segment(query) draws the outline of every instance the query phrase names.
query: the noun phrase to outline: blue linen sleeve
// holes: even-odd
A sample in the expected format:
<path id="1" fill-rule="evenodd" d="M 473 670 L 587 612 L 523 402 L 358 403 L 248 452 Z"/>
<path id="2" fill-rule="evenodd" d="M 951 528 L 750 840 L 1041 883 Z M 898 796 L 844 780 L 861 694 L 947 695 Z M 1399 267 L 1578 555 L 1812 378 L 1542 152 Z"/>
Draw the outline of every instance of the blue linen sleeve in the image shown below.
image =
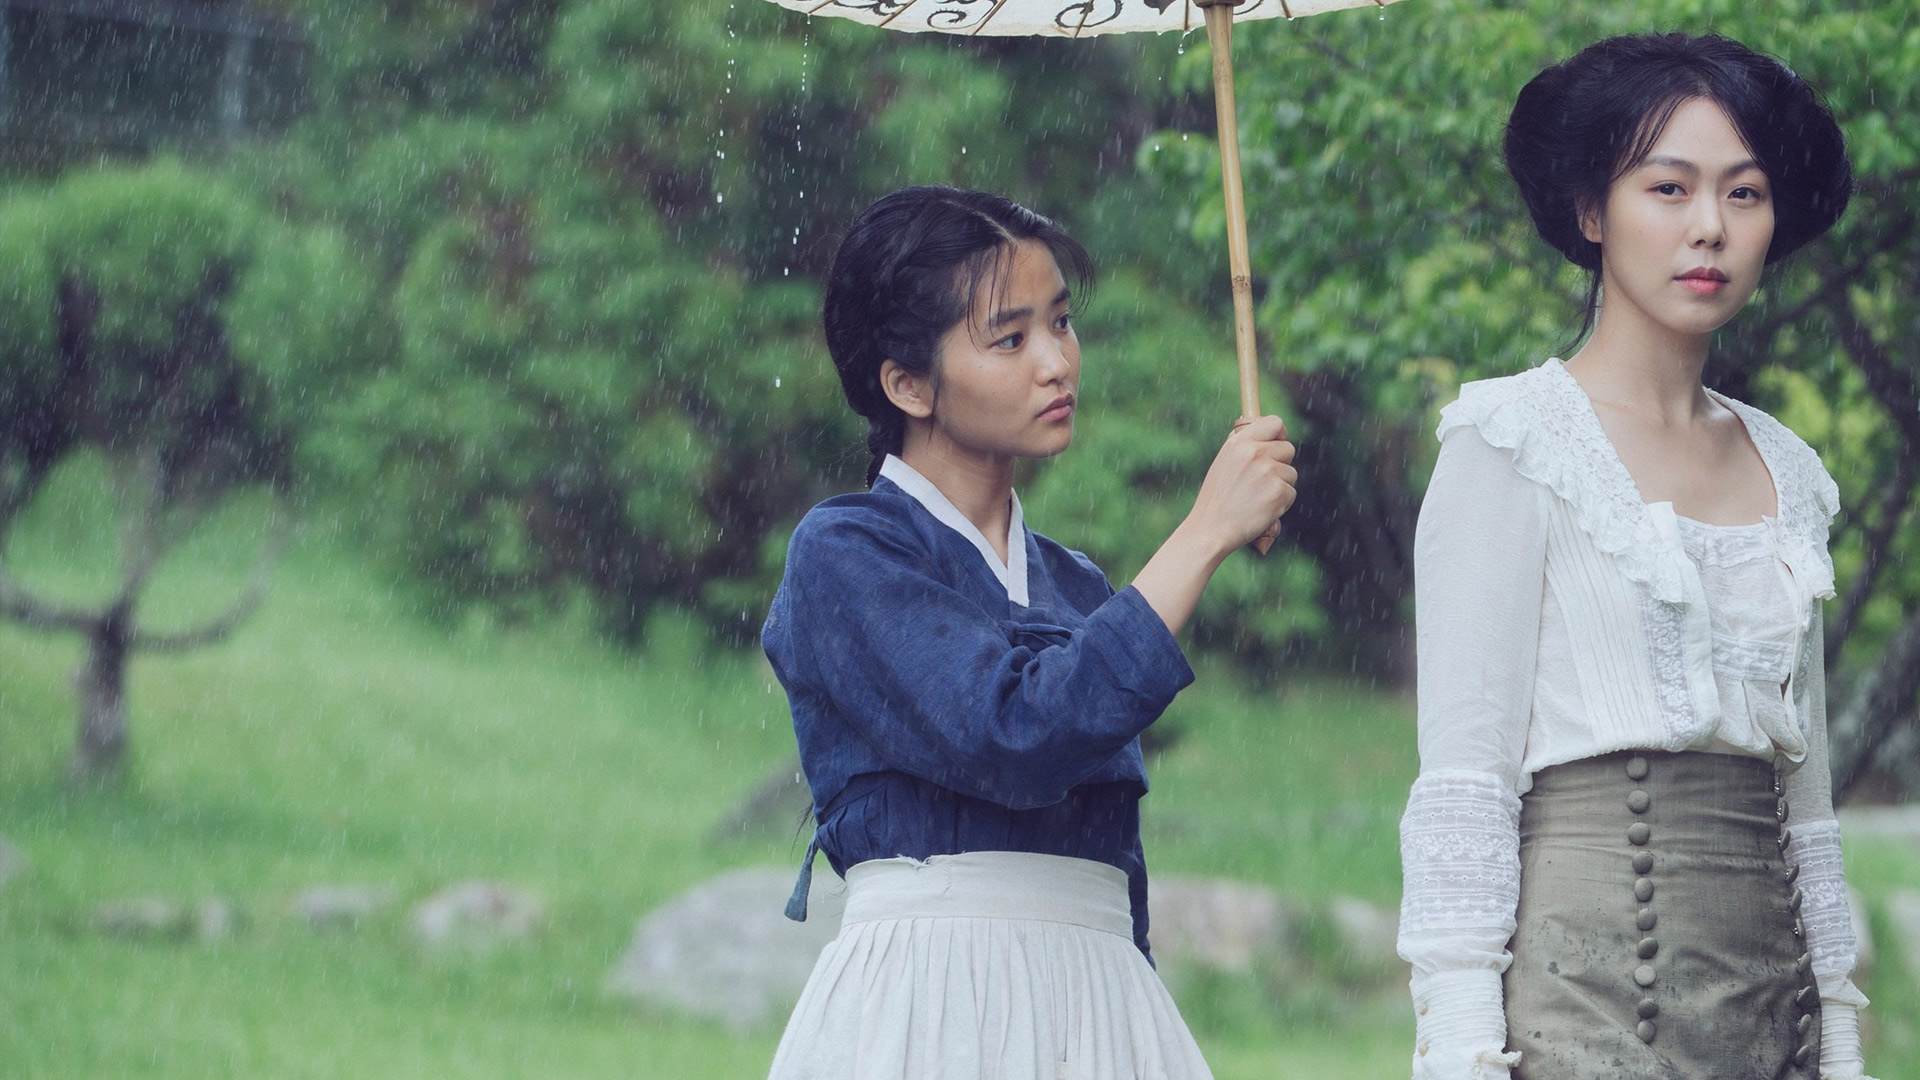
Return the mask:
<path id="1" fill-rule="evenodd" d="M 932 570 L 938 555 L 915 531 L 871 507 L 843 506 L 811 513 L 793 536 L 785 577 L 763 641 L 793 704 L 803 759 L 832 758 L 835 740 L 855 737 L 885 766 L 1018 811 L 1056 804 L 1148 727 L 1194 676 L 1174 638 L 1142 596 L 1130 587 L 1111 594 L 1075 628 L 1019 623 L 990 611 Z"/>

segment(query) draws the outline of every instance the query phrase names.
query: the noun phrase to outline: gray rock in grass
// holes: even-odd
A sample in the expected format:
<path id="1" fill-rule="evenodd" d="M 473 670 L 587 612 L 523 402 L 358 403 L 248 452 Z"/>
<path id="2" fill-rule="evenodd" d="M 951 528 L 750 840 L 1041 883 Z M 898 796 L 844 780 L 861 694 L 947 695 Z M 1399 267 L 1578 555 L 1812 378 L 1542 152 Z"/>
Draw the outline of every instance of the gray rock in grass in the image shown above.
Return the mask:
<path id="1" fill-rule="evenodd" d="M 146 897 L 109 901 L 95 908 L 90 922 L 96 930 L 109 936 L 138 940 L 157 940 L 214 942 L 231 938 L 243 922 L 239 908 L 227 898 L 211 897 L 192 904 L 163 898 Z"/>
<path id="2" fill-rule="evenodd" d="M 1397 954 L 1398 911 L 1355 897 L 1340 894 L 1326 902 L 1325 916 L 1345 956 L 1346 961 L 1356 974 L 1391 975 L 1397 976 L 1407 967 Z"/>
<path id="3" fill-rule="evenodd" d="M 101 904 L 93 911 L 92 924 L 97 930 L 109 936 L 133 939 L 166 940 L 185 940 L 192 935 L 194 924 L 193 912 L 189 907 L 169 900 L 149 897 L 118 900 Z"/>
<path id="4" fill-rule="evenodd" d="M 222 897 L 208 897 L 195 905 L 192 912 L 192 934 L 198 940 L 204 942 L 215 942 L 229 939 L 238 933 L 244 922 L 243 912 L 234 902 Z"/>
<path id="5" fill-rule="evenodd" d="M 782 914 L 795 880 L 791 868 L 751 868 L 729 871 L 692 888 L 641 918 L 628 948 L 609 975 L 608 991 L 639 1002 L 717 1021 L 737 1031 L 780 1022 L 804 986 L 823 947 L 836 936 L 844 903 L 844 884 L 821 862 L 810 891 L 808 920 L 800 924 Z"/>
<path id="6" fill-rule="evenodd" d="M 386 887 L 359 885 L 326 885 L 310 887 L 294 895 L 288 909 L 316 930 L 330 931 L 356 929 L 359 924 L 390 906 L 394 900 L 394 890 Z"/>
<path id="7" fill-rule="evenodd" d="M 1298 905 L 1270 887 L 1225 879 L 1164 875 L 1153 877 L 1149 892 L 1150 935 L 1154 955 L 1161 964 L 1184 965 L 1230 974 L 1251 972 L 1260 960 L 1289 949 L 1302 914 Z"/>
<path id="8" fill-rule="evenodd" d="M 420 902 L 414 909 L 410 927 L 417 941 L 434 948 L 457 947 L 484 949 L 531 936 L 545 921 L 545 907 L 539 899 L 527 891 L 498 882 L 466 881 L 452 884 Z"/>

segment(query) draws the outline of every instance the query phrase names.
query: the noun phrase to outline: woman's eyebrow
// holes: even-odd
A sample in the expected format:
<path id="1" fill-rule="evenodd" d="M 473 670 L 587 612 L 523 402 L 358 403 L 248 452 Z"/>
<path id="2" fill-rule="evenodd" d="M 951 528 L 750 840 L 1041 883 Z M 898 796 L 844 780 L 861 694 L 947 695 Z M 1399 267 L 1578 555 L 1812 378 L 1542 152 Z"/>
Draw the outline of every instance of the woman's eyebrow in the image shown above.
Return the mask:
<path id="1" fill-rule="evenodd" d="M 1029 306 L 1020 308 L 1004 309 L 993 315 L 988 324 L 988 328 L 990 332 L 1008 324 L 1023 321 L 1031 317 L 1034 309 Z M 1050 306 L 1056 307 L 1068 301 L 1071 294 L 1070 288 L 1063 288 L 1052 300 Z"/>
<path id="2" fill-rule="evenodd" d="M 1668 155 L 1658 155 L 1644 158 L 1640 166 L 1654 166 L 1674 168 L 1698 175 L 1701 170 L 1698 165 L 1689 159 Z M 1761 169 L 1755 159 L 1747 158 L 1734 163 L 1724 170 L 1723 175 L 1732 175 L 1744 171 Z"/>

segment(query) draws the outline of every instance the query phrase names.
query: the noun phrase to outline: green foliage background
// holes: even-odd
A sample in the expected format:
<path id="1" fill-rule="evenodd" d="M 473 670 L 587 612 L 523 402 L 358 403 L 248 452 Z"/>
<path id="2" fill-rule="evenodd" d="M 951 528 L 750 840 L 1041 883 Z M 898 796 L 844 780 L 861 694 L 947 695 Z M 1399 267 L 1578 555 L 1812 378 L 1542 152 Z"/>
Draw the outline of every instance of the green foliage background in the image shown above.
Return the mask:
<path id="1" fill-rule="evenodd" d="M 781 704 L 756 660 L 711 646 L 752 637 L 778 574 L 787 530 L 813 500 L 857 486 L 866 460 L 818 337 L 819 280 L 840 231 L 864 203 L 901 184 L 938 181 L 1000 189 L 1061 220 L 1096 253 L 1103 280 L 1083 313 L 1087 401 L 1074 449 L 1021 479 L 1030 519 L 1126 579 L 1173 526 L 1235 410 L 1206 47 L 1200 39 L 967 40 L 887 34 L 743 0 L 276 0 L 311 23 L 310 107 L 285 139 L 5 178 L 0 204 L 0 433 L 26 432 L 62 391 L 48 356 L 59 276 L 80 268 L 112 299 L 103 344 L 138 360 L 213 265 L 238 275 L 218 314 L 259 440 L 246 483 L 298 484 L 310 512 L 272 603 L 239 637 L 192 658 L 136 664 L 137 781 L 123 792 L 78 799 L 60 784 L 72 643 L 0 628 L 0 824 L 31 860 L 0 900 L 0 1065 L 31 1075 L 645 1075 L 754 1075 L 772 1042 L 630 1013 L 597 990 L 636 913 L 724 866 L 795 857 L 791 834 L 711 842 L 711 825 L 792 749 Z M 1268 398 L 1302 443 L 1303 495 L 1275 557 L 1228 562 L 1196 626 L 1205 678 L 1172 719 L 1187 735 L 1157 762 L 1148 822 L 1156 869 L 1250 877 L 1315 897 L 1340 890 L 1388 903 L 1396 890 L 1391 828 L 1413 767 L 1406 702 L 1300 678 L 1301 658 L 1364 676 L 1403 676 L 1412 519 L 1431 459 L 1434 412 L 1465 379 L 1513 372 L 1568 344 L 1580 284 L 1532 234 L 1494 152 L 1511 95 L 1534 70 L 1607 33 L 1643 29 L 1718 30 L 1783 56 L 1825 90 L 1851 141 L 1861 191 L 1840 229 L 1780 271 L 1720 344 L 1713 381 L 1778 413 L 1824 453 L 1848 504 L 1835 540 L 1843 587 L 1856 578 L 1904 445 L 1861 345 L 1897 372 L 1918 372 L 1920 2 L 1409 0 L 1388 9 L 1243 25 L 1236 54 Z M 287 893 L 320 880 L 390 880 L 410 898 L 467 873 L 531 883 L 555 903 L 554 945 L 438 963 L 411 952 L 396 918 L 348 942 L 311 938 L 282 913 Z M 1377 1075 L 1403 1067 L 1408 1025 L 1401 999 L 1273 1004 L 1273 987 L 1229 980 L 1180 991 L 1220 1076 Z M 9 565 L 56 597 L 84 597 L 112 546 L 97 454 L 69 462 L 6 538 Z M 236 941 L 204 949 L 104 940 L 86 924 L 93 903 L 148 892 L 232 896 L 255 921 Z M 242 500 L 160 570 L 153 605 L 162 624 L 204 614 L 240 574 L 260 507 Z M 1877 1076 L 1913 1076 L 1920 1020 L 1911 974 L 1882 946 L 1869 1046 Z M 1847 651 L 1860 667 L 1920 600 L 1920 531 L 1901 527 Z M 1910 850 L 1871 841 L 1848 852 L 1873 910 L 1889 888 L 1920 886 Z M 139 407 L 138 362 L 107 398 Z M 0 453 L 0 496 L 29 474 Z"/>
<path id="2" fill-rule="evenodd" d="M 158 332 L 168 299 L 217 248 L 263 246 L 227 312 L 236 345 L 278 373 L 310 486 L 356 506 L 369 547 L 448 616 L 479 606 L 515 617 L 587 603 L 612 634 L 633 641 L 660 607 L 691 611 L 732 641 L 750 640 L 777 576 L 786 530 L 813 500 L 858 484 L 863 454 L 817 335 L 818 282 L 840 231 L 863 204 L 897 185 L 932 181 L 998 188 L 1066 222 L 1104 265 L 1102 288 L 1081 319 L 1088 360 L 1079 446 L 1023 481 L 1035 520 L 1126 578 L 1170 529 L 1234 410 L 1222 268 L 1223 231 L 1204 39 L 1136 36 L 1070 41 L 890 34 L 751 1 L 654 5 L 605 0 L 285 0 L 274 8 L 308 18 L 313 49 L 306 117 L 284 138 L 184 164 L 173 158 L 62 181 L 56 193 L 22 181 L 0 208 L 10 310 L 47 311 L 49 279 L 75 244 L 112 252 L 110 335 L 134 345 Z M 1495 150 L 1512 92 L 1539 67 L 1609 33 L 1657 28 L 1725 32 L 1785 57 L 1827 91 L 1851 141 L 1862 190 L 1841 228 L 1779 274 L 1723 344 L 1717 382 L 1782 414 L 1828 454 L 1851 508 L 1835 543 L 1848 572 L 1900 449 L 1838 329 L 1876 340 L 1909 371 L 1920 233 L 1914 229 L 1916 5 L 1793 0 L 1759 9 L 1725 0 L 1603 5 L 1417 0 L 1384 11 L 1244 24 L 1237 33 L 1242 122 L 1268 399 L 1302 442 L 1303 497 L 1275 558 L 1234 561 L 1208 596 L 1195 635 L 1262 668 L 1284 655 L 1403 678 L 1412 521 L 1432 450 L 1432 414 L 1462 380 L 1515 371 L 1569 344 L 1581 282 L 1532 233 Z M 1864 663 L 1920 589 L 1904 536 L 1849 648 Z M 46 349 L 45 317 L 5 320 L 10 353 Z M 0 400 L 14 408 L 40 391 L 21 373 Z"/>

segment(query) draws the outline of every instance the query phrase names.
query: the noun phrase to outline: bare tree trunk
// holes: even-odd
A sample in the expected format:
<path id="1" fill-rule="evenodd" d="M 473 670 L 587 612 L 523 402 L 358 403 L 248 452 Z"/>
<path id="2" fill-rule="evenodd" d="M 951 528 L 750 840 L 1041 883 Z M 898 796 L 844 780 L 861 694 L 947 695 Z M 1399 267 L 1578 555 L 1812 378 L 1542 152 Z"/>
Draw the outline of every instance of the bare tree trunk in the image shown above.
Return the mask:
<path id="1" fill-rule="evenodd" d="M 78 729 L 71 775 L 77 780 L 92 782 L 117 780 L 124 773 L 128 736 L 125 709 L 125 678 L 130 648 L 130 608 L 124 603 L 109 610 L 91 624 L 87 631 L 88 653 L 76 678 L 79 701 Z"/>
<path id="2" fill-rule="evenodd" d="M 1834 801 L 1840 803 L 1868 770 L 1882 748 L 1904 722 L 1910 722 L 1914 714 L 1916 697 L 1920 695 L 1920 613 L 1915 614 L 1889 638 L 1879 659 L 1865 677 L 1845 708 L 1830 718 L 1829 731 Z"/>
<path id="3" fill-rule="evenodd" d="M 1293 540 L 1324 569 L 1327 586 L 1321 600 L 1334 625 L 1339 648 L 1348 652 L 1354 673 L 1411 688 L 1415 675 L 1414 655 L 1404 599 L 1412 590 L 1412 539 L 1420 505 L 1407 480 L 1411 433 L 1372 415 L 1362 393 L 1347 377 L 1331 371 L 1288 373 L 1282 379 L 1292 404 L 1314 433 L 1318 459 L 1310 464 L 1319 485 L 1339 496 L 1298 501 L 1285 520 Z"/>

